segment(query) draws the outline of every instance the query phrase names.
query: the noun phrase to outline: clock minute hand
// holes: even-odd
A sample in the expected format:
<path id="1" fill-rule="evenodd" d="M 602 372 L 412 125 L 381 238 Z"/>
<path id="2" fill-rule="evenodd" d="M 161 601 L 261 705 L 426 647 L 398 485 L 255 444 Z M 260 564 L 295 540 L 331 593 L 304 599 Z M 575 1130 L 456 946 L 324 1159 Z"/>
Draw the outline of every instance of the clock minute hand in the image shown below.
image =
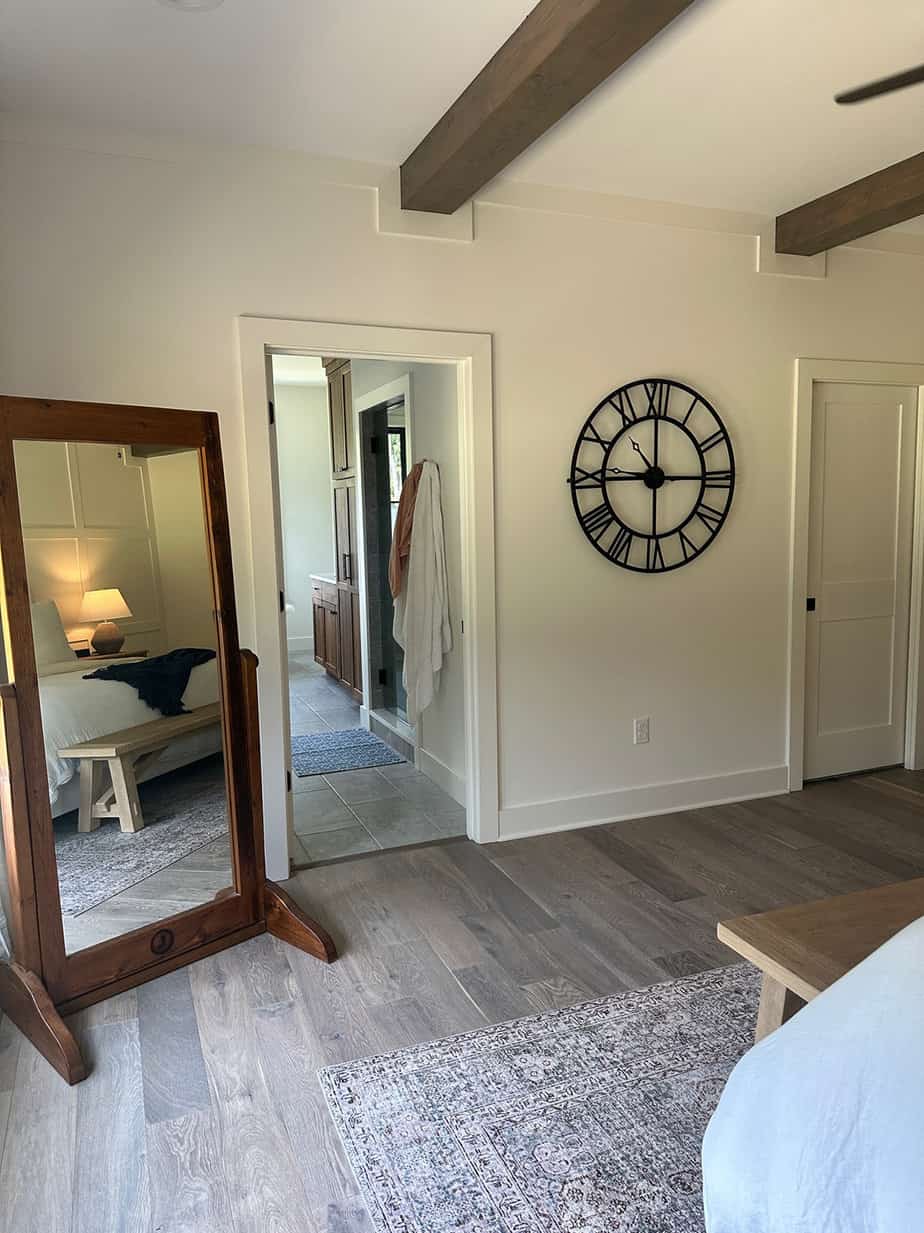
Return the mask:
<path id="1" fill-rule="evenodd" d="M 649 469 L 651 469 L 653 465 L 649 460 L 636 441 L 630 438 L 630 442 L 633 450 L 638 453 Z"/>

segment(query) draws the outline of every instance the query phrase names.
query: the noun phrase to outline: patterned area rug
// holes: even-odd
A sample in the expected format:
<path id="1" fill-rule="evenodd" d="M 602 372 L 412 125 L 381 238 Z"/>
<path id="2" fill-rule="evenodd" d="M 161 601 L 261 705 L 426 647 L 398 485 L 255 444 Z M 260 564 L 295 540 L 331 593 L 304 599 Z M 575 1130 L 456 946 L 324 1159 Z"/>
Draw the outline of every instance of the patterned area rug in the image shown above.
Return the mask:
<path id="1" fill-rule="evenodd" d="M 391 1233 L 703 1233 L 700 1150 L 705 1128 L 733 1065 L 752 1044 L 758 997 L 757 972 L 743 964 L 321 1070 L 320 1081 L 377 1231 Z"/>
<path id="2" fill-rule="evenodd" d="M 342 730 L 296 736 L 292 740 L 292 764 L 297 776 L 302 777 L 401 763 L 406 760 L 372 732 L 362 728 Z"/>
<path id="3" fill-rule="evenodd" d="M 218 754 L 138 785 L 145 825 L 139 833 L 123 833 L 116 821 L 103 821 L 98 830 L 83 834 L 77 831 L 77 811 L 55 820 L 55 844 L 62 911 L 67 916 L 78 916 L 227 833 L 229 821 L 222 756 Z"/>

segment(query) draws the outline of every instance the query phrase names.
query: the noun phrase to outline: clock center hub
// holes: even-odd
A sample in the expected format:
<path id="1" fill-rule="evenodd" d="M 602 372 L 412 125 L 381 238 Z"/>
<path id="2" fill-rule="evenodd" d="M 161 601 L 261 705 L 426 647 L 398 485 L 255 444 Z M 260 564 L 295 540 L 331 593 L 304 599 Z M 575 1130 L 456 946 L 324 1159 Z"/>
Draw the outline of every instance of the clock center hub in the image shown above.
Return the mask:
<path id="1" fill-rule="evenodd" d="M 665 472 L 658 466 L 650 466 L 643 476 L 643 481 L 646 487 L 652 490 L 658 490 L 665 482 Z"/>

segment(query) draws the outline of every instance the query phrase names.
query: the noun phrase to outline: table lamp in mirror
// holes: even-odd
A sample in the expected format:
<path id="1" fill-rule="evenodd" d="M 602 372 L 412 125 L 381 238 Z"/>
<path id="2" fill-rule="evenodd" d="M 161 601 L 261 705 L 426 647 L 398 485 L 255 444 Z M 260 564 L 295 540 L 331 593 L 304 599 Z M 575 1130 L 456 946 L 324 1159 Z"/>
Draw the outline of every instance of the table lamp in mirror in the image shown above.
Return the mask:
<path id="1" fill-rule="evenodd" d="M 133 614 L 119 588 L 102 588 L 85 592 L 80 608 L 79 615 L 80 619 L 88 623 L 96 623 L 96 628 L 90 639 L 90 647 L 95 655 L 116 655 L 125 643 L 125 636 L 116 623 L 116 619 L 130 618 Z"/>

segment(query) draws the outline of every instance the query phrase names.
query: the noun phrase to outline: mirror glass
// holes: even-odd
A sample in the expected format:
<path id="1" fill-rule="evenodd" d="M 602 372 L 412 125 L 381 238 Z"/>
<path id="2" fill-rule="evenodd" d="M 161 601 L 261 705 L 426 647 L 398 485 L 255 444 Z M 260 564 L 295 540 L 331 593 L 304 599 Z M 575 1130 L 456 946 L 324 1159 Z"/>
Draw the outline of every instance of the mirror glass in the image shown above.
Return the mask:
<path id="1" fill-rule="evenodd" d="M 19 440 L 14 448 L 66 951 L 71 953 L 208 902 L 232 883 L 214 599 L 198 450 L 178 447 Z"/>

